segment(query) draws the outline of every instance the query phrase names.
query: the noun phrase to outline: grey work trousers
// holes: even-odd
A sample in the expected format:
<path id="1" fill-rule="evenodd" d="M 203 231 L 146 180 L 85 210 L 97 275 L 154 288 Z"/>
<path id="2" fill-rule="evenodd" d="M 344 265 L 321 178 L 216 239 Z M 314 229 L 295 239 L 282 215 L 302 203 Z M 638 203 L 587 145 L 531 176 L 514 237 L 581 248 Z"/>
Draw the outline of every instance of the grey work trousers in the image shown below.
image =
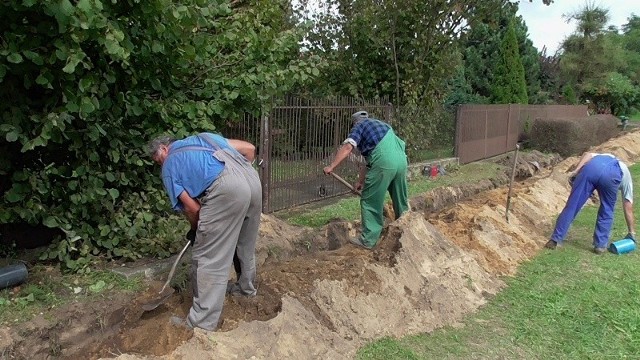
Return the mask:
<path id="1" fill-rule="evenodd" d="M 192 250 L 192 262 L 191 275 L 193 290 L 193 303 L 187 318 L 187 323 L 192 327 L 197 327 L 207 330 L 216 330 L 223 306 L 231 264 L 236 248 L 241 267 L 241 274 L 238 284 L 243 295 L 252 296 L 256 294 L 255 280 L 256 276 L 255 248 L 260 220 L 262 201 L 260 180 L 256 170 L 240 155 L 223 149 L 216 151 L 213 155 L 225 164 L 225 168 L 200 199 L 201 206 L 195 243 Z"/>

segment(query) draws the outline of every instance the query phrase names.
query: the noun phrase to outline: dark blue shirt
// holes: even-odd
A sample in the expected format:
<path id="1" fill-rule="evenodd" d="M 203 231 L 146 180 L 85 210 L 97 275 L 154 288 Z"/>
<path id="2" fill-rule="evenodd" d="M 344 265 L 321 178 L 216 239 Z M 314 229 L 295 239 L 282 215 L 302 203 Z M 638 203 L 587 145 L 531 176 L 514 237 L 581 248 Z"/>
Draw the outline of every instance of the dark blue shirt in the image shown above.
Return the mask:
<path id="1" fill-rule="evenodd" d="M 343 143 L 350 143 L 354 146 L 356 146 L 363 156 L 367 157 L 370 153 L 385 136 L 391 127 L 386 123 L 376 119 L 367 118 L 358 122 L 352 129 L 348 137 Z"/>

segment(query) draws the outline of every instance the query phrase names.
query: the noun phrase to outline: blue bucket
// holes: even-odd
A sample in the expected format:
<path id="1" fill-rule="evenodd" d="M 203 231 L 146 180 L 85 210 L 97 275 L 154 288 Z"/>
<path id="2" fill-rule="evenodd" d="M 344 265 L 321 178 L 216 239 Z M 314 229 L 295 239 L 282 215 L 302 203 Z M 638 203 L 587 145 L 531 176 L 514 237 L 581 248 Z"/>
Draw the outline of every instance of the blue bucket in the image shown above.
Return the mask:
<path id="1" fill-rule="evenodd" d="M 609 251 L 615 254 L 621 255 L 622 254 L 628 253 L 636 249 L 636 242 L 630 239 L 623 239 L 615 242 L 611 243 L 609 247 Z"/>

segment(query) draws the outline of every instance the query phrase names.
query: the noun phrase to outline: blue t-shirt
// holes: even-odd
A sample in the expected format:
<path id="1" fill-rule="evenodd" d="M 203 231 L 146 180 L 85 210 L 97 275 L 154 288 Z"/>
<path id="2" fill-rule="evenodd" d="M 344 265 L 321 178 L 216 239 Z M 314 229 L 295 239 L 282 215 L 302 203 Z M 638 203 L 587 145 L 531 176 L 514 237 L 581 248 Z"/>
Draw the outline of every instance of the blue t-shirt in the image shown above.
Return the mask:
<path id="1" fill-rule="evenodd" d="M 173 210 L 182 210 L 183 206 L 178 199 L 179 195 L 185 190 L 191 198 L 196 198 L 202 194 L 213 182 L 217 178 L 224 168 L 224 163 L 216 159 L 213 155 L 215 149 L 208 143 L 196 135 L 180 140 L 176 141 L 170 144 L 169 153 L 162 166 L 162 179 L 166 191 L 170 199 Z M 230 146 L 225 138 L 217 134 L 203 133 L 202 136 L 208 136 L 214 140 L 220 148 L 235 150 Z M 183 149 L 186 147 L 192 147 L 207 148 L 205 149 Z M 182 147 L 183 151 L 179 151 Z"/>
<path id="2" fill-rule="evenodd" d="M 343 143 L 349 143 L 358 148 L 363 156 L 367 157 L 370 153 L 383 138 L 391 127 L 386 123 L 376 119 L 367 118 L 358 122 L 352 129 L 348 137 Z"/>

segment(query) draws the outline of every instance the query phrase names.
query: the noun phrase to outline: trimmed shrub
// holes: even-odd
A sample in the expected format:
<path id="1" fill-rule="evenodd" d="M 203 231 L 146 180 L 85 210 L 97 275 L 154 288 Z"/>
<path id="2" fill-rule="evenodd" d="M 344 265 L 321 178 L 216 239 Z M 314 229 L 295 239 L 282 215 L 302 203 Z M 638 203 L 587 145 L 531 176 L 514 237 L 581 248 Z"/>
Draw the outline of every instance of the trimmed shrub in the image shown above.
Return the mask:
<path id="1" fill-rule="evenodd" d="M 554 152 L 559 154 L 564 157 L 578 155 L 587 150 L 592 146 L 600 144 L 617 135 L 619 132 L 618 124 L 619 120 L 615 117 L 611 115 L 596 115 L 582 118 L 538 118 L 534 120 L 531 130 L 530 137 L 530 143 L 532 148 L 545 152 Z"/>

